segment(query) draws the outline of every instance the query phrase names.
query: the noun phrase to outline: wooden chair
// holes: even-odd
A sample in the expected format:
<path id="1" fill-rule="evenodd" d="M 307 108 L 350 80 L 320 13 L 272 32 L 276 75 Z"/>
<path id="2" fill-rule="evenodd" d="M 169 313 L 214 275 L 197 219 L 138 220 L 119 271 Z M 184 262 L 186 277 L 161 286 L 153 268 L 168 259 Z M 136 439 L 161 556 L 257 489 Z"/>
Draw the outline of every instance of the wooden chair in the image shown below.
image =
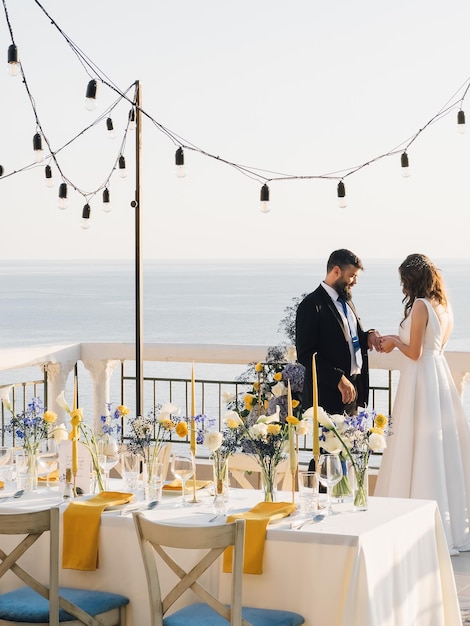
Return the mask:
<path id="1" fill-rule="evenodd" d="M 237 485 L 243 488 L 249 489 L 253 489 L 257 487 L 261 487 L 261 468 L 257 460 L 249 454 L 241 453 L 235 453 L 229 457 L 228 467 L 230 475 Z M 278 487 L 283 491 L 291 491 L 292 479 L 289 469 L 289 461 L 287 459 L 278 464 Z M 257 476 L 256 482 L 250 482 L 245 474 L 254 472 Z"/>
<path id="2" fill-rule="evenodd" d="M 210 525 L 201 527 L 160 524 L 149 520 L 140 513 L 132 513 L 143 558 L 147 578 L 151 613 L 151 624 L 147 626 L 227 626 L 227 621 L 233 626 L 259 626 L 263 625 L 278 626 L 299 626 L 305 622 L 301 615 L 288 611 L 242 607 L 242 580 L 245 519 L 221 525 Z M 230 605 L 223 604 L 197 580 L 222 554 L 228 546 L 233 546 L 232 596 Z M 164 598 L 161 592 L 156 555 L 157 553 L 167 566 L 175 573 L 177 582 Z M 194 603 L 165 616 L 171 607 L 188 589 L 196 594 L 203 602 Z M 181 557 L 181 551 L 188 550 L 199 551 L 197 555 L 199 561 L 188 571 L 176 561 L 176 553 Z M 165 582 L 168 582 L 168 575 L 165 570 Z M 171 548 L 171 556 L 166 549 Z M 205 551 L 201 558 L 201 551 Z"/>
<path id="3" fill-rule="evenodd" d="M 47 510 L 26 513 L 4 514 L 0 515 L 0 578 L 11 570 L 26 586 L 0 595 L 0 623 L 20 623 L 24 626 L 57 626 L 65 621 L 68 626 L 86 625 L 91 626 L 125 626 L 125 615 L 128 598 L 119 594 L 82 589 L 59 587 L 59 509 L 55 507 Z M 45 532 L 49 532 L 49 575 L 46 586 L 26 570 L 23 561 L 17 561 Z M 22 535 L 15 547 L 8 554 L 1 546 L 2 536 Z"/>

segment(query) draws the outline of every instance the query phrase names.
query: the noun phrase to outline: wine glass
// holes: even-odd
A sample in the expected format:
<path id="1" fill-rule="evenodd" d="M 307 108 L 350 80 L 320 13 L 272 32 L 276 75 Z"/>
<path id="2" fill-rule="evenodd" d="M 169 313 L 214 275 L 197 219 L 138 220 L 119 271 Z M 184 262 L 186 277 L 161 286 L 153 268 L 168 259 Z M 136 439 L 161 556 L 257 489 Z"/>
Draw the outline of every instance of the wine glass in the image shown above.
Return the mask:
<path id="1" fill-rule="evenodd" d="M 319 459 L 318 476 L 321 484 L 325 486 L 327 491 L 327 502 L 324 514 L 334 514 L 331 505 L 331 488 L 339 482 L 343 475 L 341 460 L 337 454 L 322 454 Z"/>
<path id="2" fill-rule="evenodd" d="M 104 469 L 105 473 L 106 489 L 108 488 L 110 470 L 118 464 L 119 460 L 119 446 L 117 441 L 111 435 L 107 435 L 98 442 L 98 450 L 99 456 L 104 456 Z"/>
<path id="3" fill-rule="evenodd" d="M 187 506 L 188 503 L 185 497 L 185 488 L 186 482 L 193 474 L 193 462 L 191 458 L 187 456 L 177 455 L 173 457 L 171 465 L 171 471 L 175 477 L 181 480 L 182 488 L 182 499 L 181 506 Z"/>
<path id="4" fill-rule="evenodd" d="M 57 443 L 54 438 L 48 438 L 40 441 L 37 456 L 38 475 L 46 477 L 46 487 L 49 492 L 51 490 L 50 479 L 50 475 L 54 470 L 58 469 L 59 451 Z"/>

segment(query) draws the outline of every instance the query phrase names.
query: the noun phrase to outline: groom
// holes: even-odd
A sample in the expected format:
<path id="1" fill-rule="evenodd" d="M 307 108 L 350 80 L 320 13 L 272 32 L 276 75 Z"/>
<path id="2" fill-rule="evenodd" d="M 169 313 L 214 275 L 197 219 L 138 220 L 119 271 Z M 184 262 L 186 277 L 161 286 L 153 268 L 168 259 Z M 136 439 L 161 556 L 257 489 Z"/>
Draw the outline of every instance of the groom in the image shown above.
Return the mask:
<path id="1" fill-rule="evenodd" d="M 359 406 L 367 405 L 369 388 L 368 349 L 380 350 L 379 333 L 375 330 L 364 331 L 352 301 L 352 288 L 356 283 L 359 272 L 363 267 L 361 260 L 349 250 L 340 249 L 331 253 L 327 263 L 327 272 L 324 281 L 311 293 L 304 298 L 297 309 L 296 320 L 296 345 L 298 361 L 305 367 L 305 374 L 302 403 L 304 410 L 313 406 L 312 357 L 315 353 L 318 391 L 318 404 L 329 414 L 354 414 Z"/>

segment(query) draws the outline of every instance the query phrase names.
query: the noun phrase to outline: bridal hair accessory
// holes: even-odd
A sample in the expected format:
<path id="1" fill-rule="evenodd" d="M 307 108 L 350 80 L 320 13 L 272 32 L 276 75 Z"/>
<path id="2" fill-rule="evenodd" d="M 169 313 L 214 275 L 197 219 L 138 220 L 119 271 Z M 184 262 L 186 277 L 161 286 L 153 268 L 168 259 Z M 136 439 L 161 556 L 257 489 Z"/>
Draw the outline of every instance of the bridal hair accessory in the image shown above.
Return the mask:
<path id="1" fill-rule="evenodd" d="M 417 255 L 407 260 L 404 266 L 406 268 L 410 268 L 415 267 L 418 269 L 422 269 L 430 265 L 427 259 L 422 255 Z"/>

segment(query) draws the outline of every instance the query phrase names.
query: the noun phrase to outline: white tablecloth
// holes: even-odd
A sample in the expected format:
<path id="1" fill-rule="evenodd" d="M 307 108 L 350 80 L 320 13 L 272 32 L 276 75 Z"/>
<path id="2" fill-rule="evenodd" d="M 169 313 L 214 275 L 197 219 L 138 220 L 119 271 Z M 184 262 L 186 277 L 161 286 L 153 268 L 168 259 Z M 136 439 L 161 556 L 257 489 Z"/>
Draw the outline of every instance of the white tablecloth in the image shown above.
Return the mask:
<path id="1" fill-rule="evenodd" d="M 272 524 L 268 529 L 265 551 L 263 575 L 244 575 L 244 599 L 246 605 L 294 610 L 305 616 L 307 626 L 453 626 L 461 623 L 453 572 L 437 507 L 434 501 L 370 498 L 370 511 L 358 513 L 350 512 L 351 504 L 335 505 L 340 514 L 326 517 L 322 522 L 304 526 L 302 530 L 290 529 L 290 517 Z M 128 626 L 147 626 L 149 622 L 147 584 L 131 516 L 111 512 L 102 514 L 99 569 L 94 572 L 61 570 L 61 584 L 113 591 L 127 595 L 131 601 L 128 610 Z M 210 497 L 202 495 L 200 504 L 185 508 L 176 508 L 179 497 L 167 494 L 160 506 L 144 513 L 151 519 L 188 524 L 205 524 L 212 515 Z M 31 497 L 0 503 L 0 511 L 26 510 L 58 504 L 59 497 L 36 494 Z M 233 490 L 229 506 L 234 510 L 249 508 L 261 499 L 261 493 L 251 490 Z M 214 567 L 207 582 L 214 590 L 218 585 L 224 600 L 228 599 L 230 575 L 221 573 L 221 566 Z M 45 568 L 48 559 L 43 553 L 34 563 L 38 571 Z M 0 582 L 1 592 L 17 582 Z M 285 492 L 280 498 L 289 502 L 291 495 Z M 37 548 L 44 551 L 48 548 L 44 542 Z M 112 489 L 123 487 L 116 482 Z"/>

